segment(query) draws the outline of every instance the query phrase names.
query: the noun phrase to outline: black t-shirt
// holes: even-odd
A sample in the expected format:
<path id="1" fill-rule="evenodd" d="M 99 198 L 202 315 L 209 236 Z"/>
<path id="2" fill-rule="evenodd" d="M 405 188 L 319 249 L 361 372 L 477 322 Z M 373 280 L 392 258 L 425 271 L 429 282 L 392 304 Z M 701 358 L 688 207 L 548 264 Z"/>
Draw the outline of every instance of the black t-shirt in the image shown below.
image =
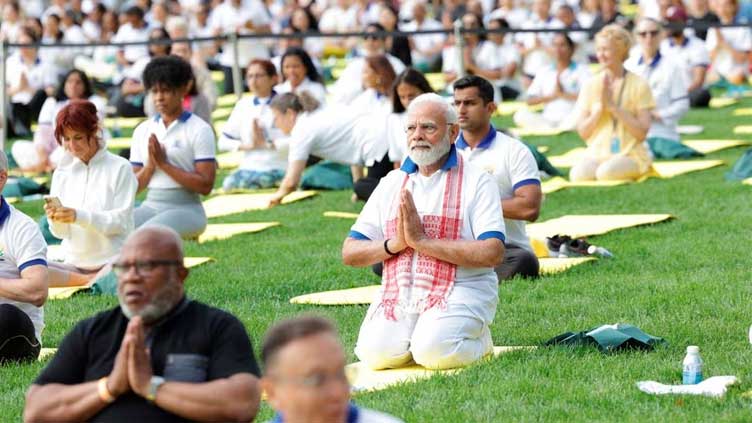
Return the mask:
<path id="1" fill-rule="evenodd" d="M 700 23 L 709 24 L 720 24 L 720 19 L 715 14 L 711 12 L 707 12 L 704 16 L 698 18 L 690 16 L 687 21 L 687 25 L 691 27 L 695 24 L 702 24 Z M 695 29 L 695 35 L 702 40 L 706 40 L 708 29 Z"/>
<path id="2" fill-rule="evenodd" d="M 196 382 L 206 382 L 231 376 L 238 373 L 260 374 L 248 336 L 242 323 L 229 313 L 197 302 L 185 299 L 146 334 L 146 343 L 150 350 L 153 373 L 164 377 L 166 381 Z M 33 383 L 41 385 L 52 383 L 77 384 L 100 379 L 110 374 L 129 321 L 122 313 L 120 308 L 116 307 L 81 322 L 65 337 L 53 359 Z M 121 396 L 90 420 L 95 422 L 130 421 L 158 421 L 163 422 L 186 421 L 180 417 L 163 410 L 149 403 L 143 398 L 132 392 Z"/>

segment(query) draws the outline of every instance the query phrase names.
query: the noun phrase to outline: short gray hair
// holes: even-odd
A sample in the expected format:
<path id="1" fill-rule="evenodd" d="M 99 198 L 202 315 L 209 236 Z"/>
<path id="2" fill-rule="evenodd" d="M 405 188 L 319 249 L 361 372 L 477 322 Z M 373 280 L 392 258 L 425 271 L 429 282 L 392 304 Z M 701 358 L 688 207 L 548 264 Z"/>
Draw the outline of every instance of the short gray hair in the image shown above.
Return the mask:
<path id="1" fill-rule="evenodd" d="M 441 108 L 445 117 L 447 124 L 456 124 L 458 120 L 456 110 L 449 103 L 446 99 L 435 93 L 425 93 L 420 95 L 411 101 L 407 109 L 408 115 L 414 111 L 418 107 L 424 104 L 431 104 Z"/>
<path id="2" fill-rule="evenodd" d="M 4 151 L 0 150 L 0 171 L 7 171 L 8 169 L 8 159 L 6 154 Z"/>

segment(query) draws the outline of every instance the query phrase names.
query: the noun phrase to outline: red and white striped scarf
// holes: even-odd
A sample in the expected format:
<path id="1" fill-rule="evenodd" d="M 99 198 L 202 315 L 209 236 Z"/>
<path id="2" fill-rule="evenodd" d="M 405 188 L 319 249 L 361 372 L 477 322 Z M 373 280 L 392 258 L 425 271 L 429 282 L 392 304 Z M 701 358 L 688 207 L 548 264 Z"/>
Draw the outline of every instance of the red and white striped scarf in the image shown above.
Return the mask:
<path id="1" fill-rule="evenodd" d="M 413 272 L 413 258 L 415 251 L 408 247 L 398 255 L 391 257 L 384 262 L 382 305 L 386 319 L 396 321 L 396 308 L 412 313 L 421 313 L 436 306 L 446 309 L 446 300 L 454 284 L 457 266 L 453 264 L 419 253 L 417 254 L 415 272 Z M 458 155 L 458 164 L 447 172 L 441 215 L 424 215 L 421 219 L 425 235 L 430 238 L 448 240 L 459 240 L 462 226 L 462 207 L 461 203 L 464 166 L 462 158 Z M 390 217 L 386 226 L 386 238 L 395 238 L 397 227 L 397 220 L 401 189 L 396 192 L 392 203 Z M 410 175 L 406 175 L 402 185 L 403 189 Z"/>

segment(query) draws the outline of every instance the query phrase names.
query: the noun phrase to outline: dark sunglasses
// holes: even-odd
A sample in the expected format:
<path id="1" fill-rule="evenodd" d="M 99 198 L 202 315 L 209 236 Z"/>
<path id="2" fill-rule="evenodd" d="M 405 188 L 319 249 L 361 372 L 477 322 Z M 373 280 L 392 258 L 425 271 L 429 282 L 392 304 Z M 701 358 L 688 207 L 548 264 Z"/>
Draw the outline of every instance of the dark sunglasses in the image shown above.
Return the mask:
<path id="1" fill-rule="evenodd" d="M 659 30 L 653 30 L 651 31 L 643 31 L 637 32 L 638 36 L 645 38 L 648 34 L 652 36 L 653 37 L 657 37 L 659 34 Z"/>

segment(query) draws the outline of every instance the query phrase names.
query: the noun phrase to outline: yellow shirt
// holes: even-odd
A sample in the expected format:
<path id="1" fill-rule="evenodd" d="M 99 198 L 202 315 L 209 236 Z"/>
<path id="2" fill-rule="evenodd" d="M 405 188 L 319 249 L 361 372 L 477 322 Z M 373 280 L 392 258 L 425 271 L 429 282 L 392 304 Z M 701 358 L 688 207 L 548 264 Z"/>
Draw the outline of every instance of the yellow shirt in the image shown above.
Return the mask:
<path id="1" fill-rule="evenodd" d="M 636 161 L 642 173 L 646 173 L 650 168 L 652 159 L 648 149 L 643 139 L 637 139 L 626 130 L 623 124 L 617 121 L 614 132 L 614 120 L 609 112 L 603 111 L 591 136 L 586 140 L 588 156 L 602 162 L 617 154 L 626 156 Z M 613 94 L 613 100 L 623 109 L 636 116 L 638 111 L 654 109 L 655 103 L 650 88 L 647 82 L 639 76 L 631 72 L 627 72 L 623 84 L 625 84 L 621 96 L 619 96 L 620 86 Z M 604 82 L 605 72 L 600 72 L 588 81 L 578 97 L 577 104 L 577 110 L 590 112 L 600 106 Z M 619 153 L 612 152 L 612 142 L 616 136 L 619 141 Z"/>

